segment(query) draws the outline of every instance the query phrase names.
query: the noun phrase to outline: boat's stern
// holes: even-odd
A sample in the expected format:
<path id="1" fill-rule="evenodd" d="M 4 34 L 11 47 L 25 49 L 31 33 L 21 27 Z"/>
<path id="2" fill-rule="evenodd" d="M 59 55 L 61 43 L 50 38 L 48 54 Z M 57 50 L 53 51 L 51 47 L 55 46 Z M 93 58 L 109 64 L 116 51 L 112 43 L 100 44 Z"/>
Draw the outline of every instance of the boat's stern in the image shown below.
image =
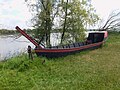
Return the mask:
<path id="1" fill-rule="evenodd" d="M 108 32 L 106 31 L 104 31 L 104 39 L 106 40 L 108 37 Z"/>

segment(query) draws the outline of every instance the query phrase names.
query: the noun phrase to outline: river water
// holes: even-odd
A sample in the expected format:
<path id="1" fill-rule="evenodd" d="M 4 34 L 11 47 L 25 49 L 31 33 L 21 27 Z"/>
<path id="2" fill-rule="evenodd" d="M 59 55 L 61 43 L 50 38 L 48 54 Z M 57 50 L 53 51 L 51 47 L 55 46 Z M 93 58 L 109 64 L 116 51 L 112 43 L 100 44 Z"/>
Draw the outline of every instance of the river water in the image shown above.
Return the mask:
<path id="1" fill-rule="evenodd" d="M 32 46 L 32 48 L 36 47 L 24 37 L 22 36 L 17 39 L 14 39 L 16 38 L 12 35 L 1 35 L 0 38 L 0 61 L 4 60 L 17 55 L 23 52 L 27 52 L 27 47 L 28 45 Z"/>
<path id="2" fill-rule="evenodd" d="M 0 35 L 0 61 L 4 60 L 9 58 L 20 54 L 21 53 L 25 52 L 26 54 L 28 45 L 30 45 L 34 50 L 35 46 L 23 36 L 19 37 L 20 38 L 15 39 L 15 35 Z M 60 41 L 61 40 L 57 37 L 60 37 L 60 33 L 52 33 L 51 36 L 50 40 L 51 38 L 51 45 L 54 46 L 58 45 Z"/>

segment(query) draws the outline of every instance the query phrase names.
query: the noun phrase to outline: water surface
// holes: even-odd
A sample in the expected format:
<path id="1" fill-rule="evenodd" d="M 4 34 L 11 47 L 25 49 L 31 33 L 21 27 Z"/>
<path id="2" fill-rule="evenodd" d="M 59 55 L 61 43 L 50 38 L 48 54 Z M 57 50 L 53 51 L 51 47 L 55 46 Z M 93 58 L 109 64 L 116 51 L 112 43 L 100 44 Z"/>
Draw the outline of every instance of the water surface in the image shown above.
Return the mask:
<path id="1" fill-rule="evenodd" d="M 27 47 L 28 45 L 32 46 L 33 49 L 34 47 L 35 46 L 24 37 L 22 36 L 17 39 L 14 39 L 16 38 L 12 36 L 14 35 L 1 35 L 0 38 L 0 61 L 11 57 L 19 54 L 23 52 L 27 52 Z"/>

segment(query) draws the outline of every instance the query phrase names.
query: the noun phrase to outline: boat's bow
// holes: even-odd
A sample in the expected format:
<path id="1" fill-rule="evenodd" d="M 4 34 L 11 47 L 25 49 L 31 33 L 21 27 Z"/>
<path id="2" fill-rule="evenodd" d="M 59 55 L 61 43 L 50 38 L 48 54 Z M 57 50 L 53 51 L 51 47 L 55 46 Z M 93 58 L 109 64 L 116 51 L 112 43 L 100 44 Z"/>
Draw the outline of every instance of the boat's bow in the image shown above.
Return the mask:
<path id="1" fill-rule="evenodd" d="M 18 31 L 24 36 L 37 47 L 39 48 L 43 48 L 40 46 L 39 45 L 32 37 L 30 37 L 24 30 L 20 29 L 17 25 L 16 27 L 17 31 Z"/>

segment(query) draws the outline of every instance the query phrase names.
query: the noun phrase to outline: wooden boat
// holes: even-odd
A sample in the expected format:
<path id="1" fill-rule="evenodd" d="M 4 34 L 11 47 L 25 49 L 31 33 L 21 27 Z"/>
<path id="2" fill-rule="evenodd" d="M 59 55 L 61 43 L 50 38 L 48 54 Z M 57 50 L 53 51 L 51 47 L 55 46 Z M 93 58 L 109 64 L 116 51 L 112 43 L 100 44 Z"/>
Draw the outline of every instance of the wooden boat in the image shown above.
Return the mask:
<path id="1" fill-rule="evenodd" d="M 88 37 L 86 41 L 82 42 L 75 43 L 66 45 L 56 46 L 51 47 L 43 48 L 33 39 L 22 30 L 17 26 L 16 25 L 16 29 L 31 42 L 36 46 L 34 50 L 36 51 L 34 52 L 38 55 L 36 56 L 41 56 L 49 58 L 53 58 L 66 56 L 72 54 L 86 50 L 95 49 L 101 47 L 106 40 L 108 36 L 108 35 L 107 31 L 100 31 L 90 32 L 88 35 Z"/>

